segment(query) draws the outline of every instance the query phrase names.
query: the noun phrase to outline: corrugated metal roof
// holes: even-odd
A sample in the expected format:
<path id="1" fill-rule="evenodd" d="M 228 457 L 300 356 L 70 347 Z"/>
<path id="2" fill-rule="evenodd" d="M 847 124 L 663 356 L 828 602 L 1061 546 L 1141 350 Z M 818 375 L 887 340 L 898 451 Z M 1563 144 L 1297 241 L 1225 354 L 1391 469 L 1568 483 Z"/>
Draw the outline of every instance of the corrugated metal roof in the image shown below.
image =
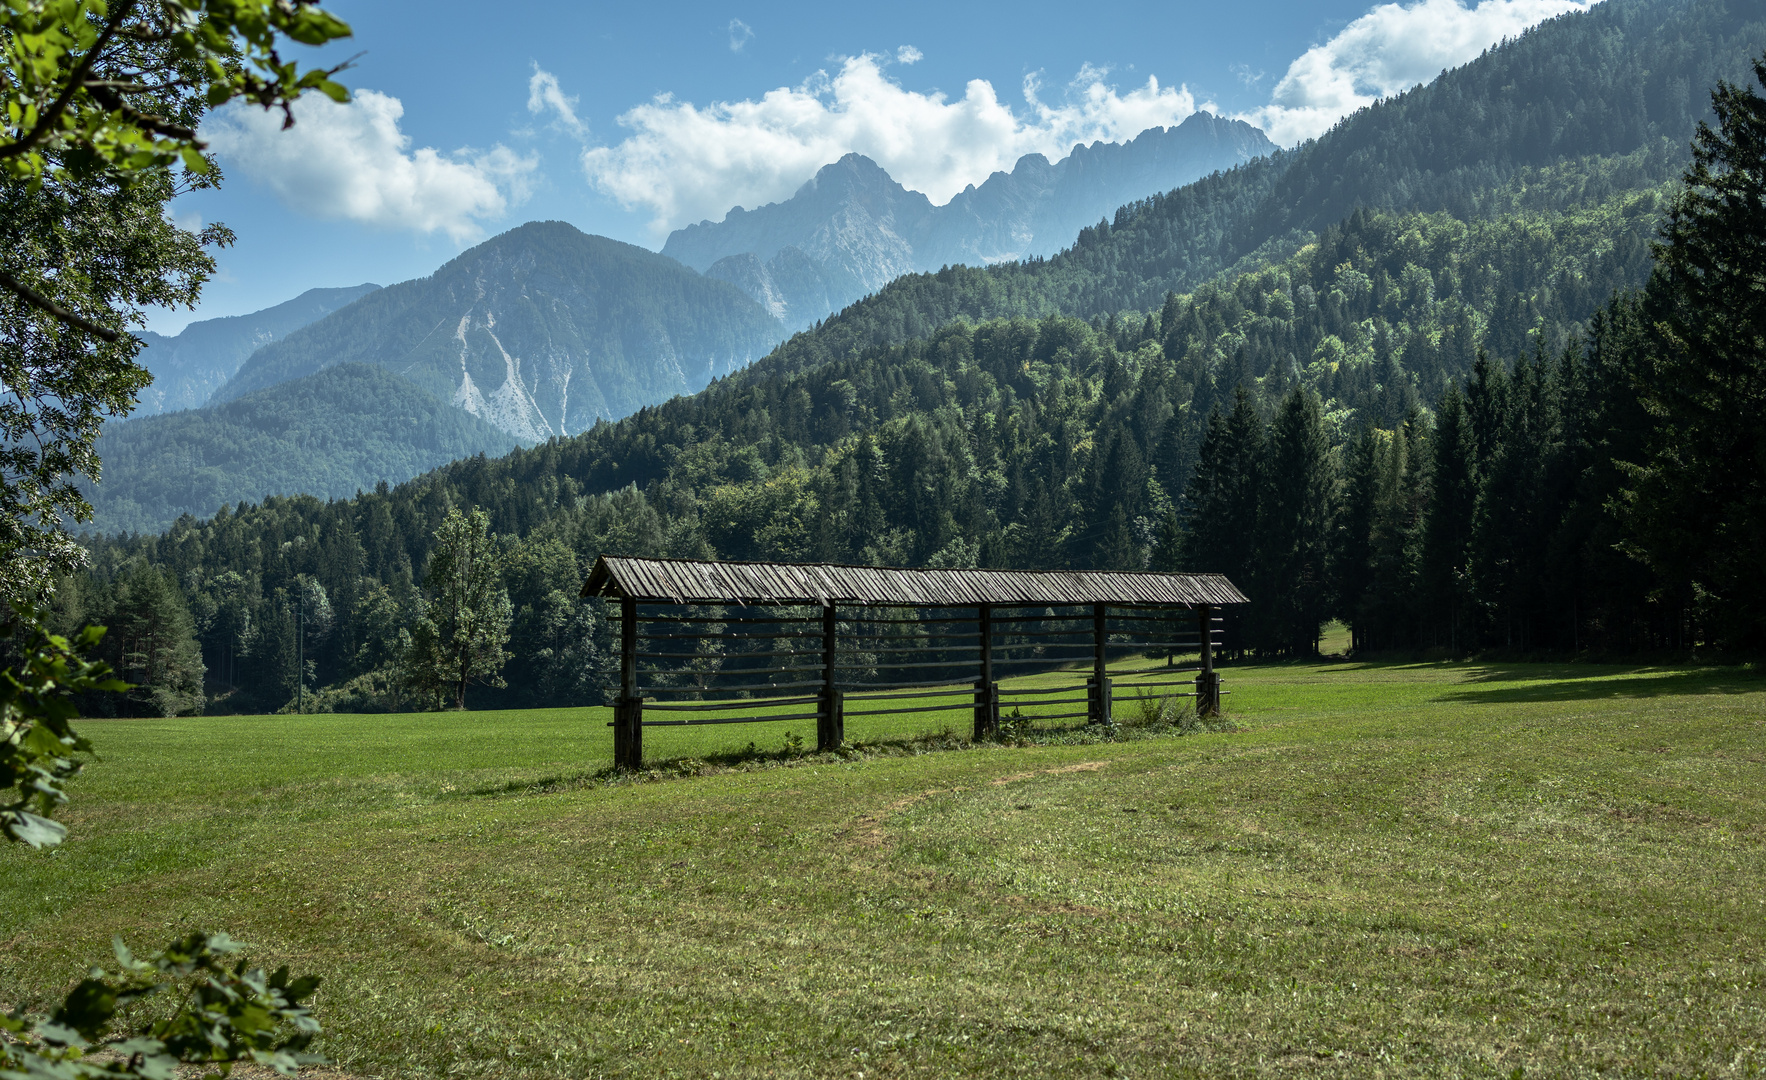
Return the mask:
<path id="1" fill-rule="evenodd" d="M 827 564 L 758 563 L 636 558 L 601 555 L 580 595 L 628 598 L 646 602 L 736 604 L 848 604 L 925 607 L 1023 604 L 1044 605 L 1097 604 L 1197 606 L 1247 603 L 1248 599 L 1221 574 L 1006 571 L 966 569 L 917 569 Z"/>

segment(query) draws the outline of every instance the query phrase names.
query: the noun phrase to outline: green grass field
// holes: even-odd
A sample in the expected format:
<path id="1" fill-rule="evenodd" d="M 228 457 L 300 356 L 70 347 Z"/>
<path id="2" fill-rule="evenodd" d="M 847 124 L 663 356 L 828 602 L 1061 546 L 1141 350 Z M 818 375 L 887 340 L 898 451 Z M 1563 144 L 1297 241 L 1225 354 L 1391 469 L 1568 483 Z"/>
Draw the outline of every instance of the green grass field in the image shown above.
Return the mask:
<path id="1" fill-rule="evenodd" d="M 256 945 L 255 957 L 327 976 L 316 1002 L 327 1052 L 352 1076 L 1760 1076 L 1766 1060 L 1766 679 L 1746 670 L 1459 664 L 1368 666 L 1343 663 L 1229 669 L 1234 733 L 818 758 L 609 783 L 607 710 L 86 722 L 103 758 L 75 782 L 71 840 L 55 855 L 5 851 L 0 1001 L 42 1001 L 108 954 L 112 934 L 145 948 L 188 928 L 224 928 Z M 776 750 L 786 725 L 647 730 L 651 758 L 710 758 L 748 743 Z M 849 738 L 872 739 L 968 725 L 957 712 L 848 722 Z M 813 720 L 794 726 L 813 746 Z"/>

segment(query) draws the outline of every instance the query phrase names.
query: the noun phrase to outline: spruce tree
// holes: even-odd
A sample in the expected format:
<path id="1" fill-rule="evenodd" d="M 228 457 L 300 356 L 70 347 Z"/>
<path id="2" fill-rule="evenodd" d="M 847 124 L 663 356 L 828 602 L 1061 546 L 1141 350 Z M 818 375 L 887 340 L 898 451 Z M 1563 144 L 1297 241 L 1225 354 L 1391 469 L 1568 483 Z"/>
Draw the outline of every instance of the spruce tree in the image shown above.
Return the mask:
<path id="1" fill-rule="evenodd" d="M 1336 586 L 1336 614 L 1351 627 L 1351 650 L 1362 648 L 1359 608 L 1373 578 L 1371 542 L 1378 485 L 1381 433 L 1371 425 L 1366 425 L 1345 449 L 1343 484 L 1334 546 L 1332 577 Z"/>
<path id="2" fill-rule="evenodd" d="M 1284 655 L 1306 655 L 1315 652 L 1320 629 L 1329 612 L 1332 597 L 1327 565 L 1336 479 L 1333 455 L 1323 428 L 1321 406 L 1317 396 L 1301 386 L 1288 393 L 1270 429 L 1263 494 L 1257 519 L 1253 601 L 1259 614 L 1257 632 L 1263 648 Z"/>
<path id="3" fill-rule="evenodd" d="M 1460 390 L 1451 383 L 1437 405 L 1436 422 L 1429 455 L 1430 493 L 1423 523 L 1420 591 L 1432 640 L 1457 651 L 1464 642 L 1465 615 L 1470 598 L 1468 563 L 1478 491 L 1475 436 Z"/>
<path id="4" fill-rule="evenodd" d="M 114 605 L 105 615 L 110 627 L 103 648 L 120 678 L 134 685 L 125 695 L 137 715 L 163 716 L 200 714 L 204 701 L 204 666 L 189 608 L 180 589 L 158 568 L 139 562 L 116 583 Z"/>
<path id="5" fill-rule="evenodd" d="M 1641 387 L 1645 403 L 1659 421 L 1645 461 L 1635 470 L 1630 490 L 1638 550 L 1670 588 L 1687 597 L 1702 595 L 1711 638 L 1729 646 L 1754 650 L 1766 645 L 1766 428 L 1766 188 L 1766 100 L 1752 88 L 1722 82 L 1711 97 L 1718 128 L 1701 122 L 1693 146 L 1693 157 L 1654 249 L 1656 268 L 1645 294 L 1653 342 Z M 1766 60 L 1754 63 L 1755 78 L 1766 87 Z"/>

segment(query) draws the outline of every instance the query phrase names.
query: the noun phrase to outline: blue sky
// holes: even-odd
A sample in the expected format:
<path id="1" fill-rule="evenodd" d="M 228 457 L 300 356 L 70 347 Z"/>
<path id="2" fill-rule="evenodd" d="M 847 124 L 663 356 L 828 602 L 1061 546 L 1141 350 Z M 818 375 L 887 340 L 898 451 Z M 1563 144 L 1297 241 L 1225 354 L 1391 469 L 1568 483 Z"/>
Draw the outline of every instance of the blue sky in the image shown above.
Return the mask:
<path id="1" fill-rule="evenodd" d="M 585 230 L 657 249 L 672 226 L 786 196 L 818 167 L 852 148 L 872 155 L 900 181 L 940 201 L 1031 149 L 1057 157 L 1075 140 L 1121 139 L 1205 107 L 1259 124 L 1285 145 L 1309 137 L 1366 101 L 1410 86 L 1543 18 L 1585 6 L 1589 0 L 1421 0 L 1374 6 L 1362 0 L 973 5 L 911 1 L 884 5 L 463 3 L 342 1 L 327 5 L 353 24 L 356 37 L 324 55 L 363 54 L 343 81 L 360 93 L 347 108 L 313 102 L 291 134 L 258 114 L 225 111 L 205 126 L 228 177 L 222 190 L 185 197 L 172 208 L 180 223 L 224 221 L 239 233 L 197 312 L 156 312 L 150 328 L 172 333 L 189 320 L 259 310 L 314 286 L 397 281 L 427 274 L 477 241 L 531 219 L 564 219 Z"/>

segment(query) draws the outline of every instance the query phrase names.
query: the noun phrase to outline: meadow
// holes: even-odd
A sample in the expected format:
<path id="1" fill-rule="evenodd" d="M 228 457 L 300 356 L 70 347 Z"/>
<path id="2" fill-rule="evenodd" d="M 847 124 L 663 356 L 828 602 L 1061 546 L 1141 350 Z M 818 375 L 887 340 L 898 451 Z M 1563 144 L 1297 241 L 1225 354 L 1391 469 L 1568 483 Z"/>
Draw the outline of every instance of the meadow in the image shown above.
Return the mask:
<path id="1" fill-rule="evenodd" d="M 108 953 L 112 934 L 144 948 L 191 928 L 223 928 L 254 944 L 254 957 L 326 976 L 315 1005 L 337 1070 L 353 1076 L 1757 1076 L 1766 1071 L 1766 681 L 1750 669 L 1459 663 L 1317 664 L 1228 668 L 1230 733 L 1073 732 L 1020 745 L 967 746 L 962 712 L 849 720 L 850 755 L 779 754 L 791 729 L 813 747 L 813 723 L 646 730 L 650 774 L 612 778 L 608 709 L 384 716 L 224 717 L 84 723 L 102 756 L 73 784 L 72 839 L 53 855 L 5 851 L 0 1002 L 42 1002 Z"/>

